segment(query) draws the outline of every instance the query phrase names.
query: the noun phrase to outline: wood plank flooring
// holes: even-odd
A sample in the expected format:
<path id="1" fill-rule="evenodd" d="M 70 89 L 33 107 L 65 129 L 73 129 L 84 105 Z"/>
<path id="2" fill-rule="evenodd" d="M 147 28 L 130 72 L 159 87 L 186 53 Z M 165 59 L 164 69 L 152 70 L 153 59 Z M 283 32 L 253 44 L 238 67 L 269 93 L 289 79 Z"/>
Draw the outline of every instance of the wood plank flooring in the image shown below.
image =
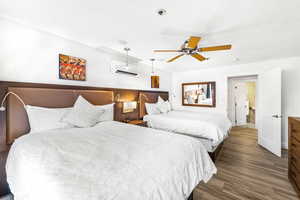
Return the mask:
<path id="1" fill-rule="evenodd" d="M 225 142 L 222 152 L 216 164 L 218 171 L 217 175 L 206 184 L 202 183 L 198 185 L 194 192 L 194 200 L 295 200 L 299 199 L 288 179 L 287 170 L 287 152 L 285 152 L 282 158 L 277 157 L 263 148 L 257 145 L 257 133 L 255 129 L 245 128 L 233 128 L 229 137 Z"/>

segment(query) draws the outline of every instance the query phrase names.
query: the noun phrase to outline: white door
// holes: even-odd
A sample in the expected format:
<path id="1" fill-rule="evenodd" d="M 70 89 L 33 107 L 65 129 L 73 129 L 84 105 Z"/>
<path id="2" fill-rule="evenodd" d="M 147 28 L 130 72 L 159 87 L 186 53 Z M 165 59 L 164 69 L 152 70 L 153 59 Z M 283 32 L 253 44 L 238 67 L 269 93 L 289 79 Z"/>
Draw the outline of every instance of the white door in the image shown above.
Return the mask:
<path id="1" fill-rule="evenodd" d="M 247 107 L 248 109 L 247 102 L 247 92 L 246 83 L 244 82 L 238 82 L 234 84 L 234 97 L 235 115 L 235 123 L 237 126 L 246 125 L 247 123 Z"/>
<path id="2" fill-rule="evenodd" d="M 264 73 L 258 76 L 258 88 L 259 92 L 258 101 L 259 122 L 258 131 L 258 143 L 265 148 L 276 155 L 280 157 L 281 155 L 281 73 L 282 75 L 281 69 L 278 68 Z"/>

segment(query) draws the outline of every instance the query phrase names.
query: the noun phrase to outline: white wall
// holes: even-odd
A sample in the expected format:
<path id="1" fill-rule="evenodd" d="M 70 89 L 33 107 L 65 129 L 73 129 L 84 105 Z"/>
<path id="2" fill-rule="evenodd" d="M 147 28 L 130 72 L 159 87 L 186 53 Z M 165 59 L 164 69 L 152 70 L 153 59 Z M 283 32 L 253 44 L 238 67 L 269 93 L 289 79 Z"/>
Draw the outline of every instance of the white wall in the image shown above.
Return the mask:
<path id="1" fill-rule="evenodd" d="M 141 74 L 137 77 L 133 77 L 113 74 L 110 69 L 111 62 L 117 58 L 113 55 L 97 51 L 91 47 L 50 34 L 0 18 L 0 80 L 5 81 L 15 81 L 78 85 L 140 89 L 151 89 L 150 85 L 151 67 L 145 65 L 137 64 L 132 67 Z M 194 71 L 173 73 L 171 81 L 171 75 L 167 72 L 160 71 L 156 70 L 160 77 L 161 86 L 159 90 L 168 90 L 171 88 L 176 97 L 172 100 L 175 107 L 194 111 L 207 110 L 225 113 L 227 112 L 227 78 L 231 76 L 253 75 L 258 74 L 270 68 L 279 67 L 283 68 L 283 113 L 284 117 L 283 128 L 285 134 L 283 135 L 284 146 L 287 146 L 287 116 L 300 116 L 300 95 L 299 91 L 300 81 L 300 57 L 240 65 Z M 216 108 L 207 108 L 181 107 L 181 83 L 195 81 L 217 81 L 217 101 Z M 60 53 L 85 58 L 87 61 L 87 81 L 83 82 L 60 80 L 58 77 L 58 54 Z"/>
<path id="2" fill-rule="evenodd" d="M 172 101 L 175 108 L 180 109 L 196 111 L 213 111 L 223 113 L 227 113 L 228 106 L 227 102 L 228 90 L 228 77 L 250 75 L 258 75 L 264 71 L 272 68 L 279 67 L 283 69 L 282 104 L 282 113 L 283 117 L 282 128 L 282 133 L 283 147 L 287 148 L 288 129 L 287 122 L 288 116 L 300 116 L 300 108 L 299 104 L 300 100 L 300 57 L 277 60 L 273 60 L 262 62 L 231 66 L 225 66 L 220 68 L 206 69 L 194 71 L 173 73 L 172 80 L 172 87 L 171 91 L 175 96 Z M 201 81 L 216 81 L 216 108 L 187 107 L 183 107 L 181 104 L 181 83 L 188 82 L 198 82 Z"/>
<path id="3" fill-rule="evenodd" d="M 5 81 L 33 82 L 40 83 L 62 84 L 91 86 L 108 87 L 152 90 L 150 81 L 151 71 L 151 67 L 146 65 L 138 64 L 131 65 L 133 71 L 138 71 L 139 77 L 133 77 L 125 75 L 118 75 L 111 72 L 111 64 L 112 60 L 121 59 L 109 53 L 104 53 L 85 45 L 72 41 L 26 26 L 0 18 L 0 80 Z M 58 54 L 60 53 L 83 58 L 87 60 L 87 82 L 77 81 L 60 80 L 58 77 Z M 169 90 L 171 81 L 171 73 L 155 70 L 160 77 L 160 90 Z"/>

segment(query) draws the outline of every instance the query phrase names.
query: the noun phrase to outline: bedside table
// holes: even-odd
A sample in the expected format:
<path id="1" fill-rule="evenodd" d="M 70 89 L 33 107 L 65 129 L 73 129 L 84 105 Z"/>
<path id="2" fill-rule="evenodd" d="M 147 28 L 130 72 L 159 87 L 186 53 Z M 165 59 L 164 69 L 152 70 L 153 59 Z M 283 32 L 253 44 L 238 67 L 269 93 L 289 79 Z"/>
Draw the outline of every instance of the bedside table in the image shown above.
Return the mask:
<path id="1" fill-rule="evenodd" d="M 147 122 L 142 120 L 133 120 L 126 122 L 129 124 L 136 125 L 144 127 L 147 127 Z"/>
<path id="2" fill-rule="evenodd" d="M 7 196 L 0 197 L 0 200 L 13 200 L 13 196 L 11 195 L 5 195 Z"/>

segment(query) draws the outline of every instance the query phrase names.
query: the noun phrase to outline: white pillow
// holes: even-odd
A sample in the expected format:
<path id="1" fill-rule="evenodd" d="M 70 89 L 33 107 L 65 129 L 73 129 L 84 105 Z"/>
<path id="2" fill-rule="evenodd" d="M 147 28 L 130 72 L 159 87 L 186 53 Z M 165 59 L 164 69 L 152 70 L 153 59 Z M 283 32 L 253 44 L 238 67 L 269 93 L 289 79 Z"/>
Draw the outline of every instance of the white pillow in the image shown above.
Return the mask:
<path id="1" fill-rule="evenodd" d="M 34 133 L 48 130 L 66 128 L 70 128 L 74 126 L 64 122 L 61 122 L 62 117 L 68 112 L 72 109 L 70 108 L 48 108 L 26 105 L 25 109 L 27 113 L 30 125 L 31 131 L 30 129 L 30 133 Z"/>
<path id="2" fill-rule="evenodd" d="M 160 112 L 163 113 L 167 113 L 171 111 L 171 103 L 170 105 L 169 101 L 163 101 L 165 102 L 157 103 L 159 105 L 157 106 Z"/>
<path id="3" fill-rule="evenodd" d="M 83 128 L 95 126 L 94 125 L 99 122 L 100 115 L 101 116 L 104 112 L 104 110 L 96 108 L 98 107 L 91 104 L 81 96 L 79 96 L 75 103 L 73 108 L 72 109 L 67 115 L 63 117 L 62 121 L 74 125 L 74 126 Z"/>
<path id="4" fill-rule="evenodd" d="M 171 105 L 169 101 L 164 101 L 159 95 L 158 99 L 158 103 L 157 101 L 159 111 L 162 113 L 166 113 L 170 111 L 171 111 Z"/>
<path id="5" fill-rule="evenodd" d="M 114 119 L 114 103 L 110 104 L 98 106 L 97 107 L 96 105 L 97 109 L 102 110 L 105 112 L 101 115 L 100 116 L 98 120 L 98 122 L 109 121 L 113 121 Z"/>
<path id="6" fill-rule="evenodd" d="M 158 114 L 160 113 L 160 111 L 157 106 L 159 106 L 155 103 L 145 103 L 146 110 L 149 115 Z"/>
<path id="7" fill-rule="evenodd" d="M 165 102 L 159 95 L 158 99 L 159 100 L 156 102 L 161 103 Z"/>
<path id="8" fill-rule="evenodd" d="M 168 111 L 169 113 L 172 109 L 171 103 L 168 101 L 164 102 L 167 104 Z"/>
<path id="9" fill-rule="evenodd" d="M 168 111 L 168 106 L 166 102 L 161 102 L 157 103 L 157 109 L 162 113 L 167 113 Z"/>

